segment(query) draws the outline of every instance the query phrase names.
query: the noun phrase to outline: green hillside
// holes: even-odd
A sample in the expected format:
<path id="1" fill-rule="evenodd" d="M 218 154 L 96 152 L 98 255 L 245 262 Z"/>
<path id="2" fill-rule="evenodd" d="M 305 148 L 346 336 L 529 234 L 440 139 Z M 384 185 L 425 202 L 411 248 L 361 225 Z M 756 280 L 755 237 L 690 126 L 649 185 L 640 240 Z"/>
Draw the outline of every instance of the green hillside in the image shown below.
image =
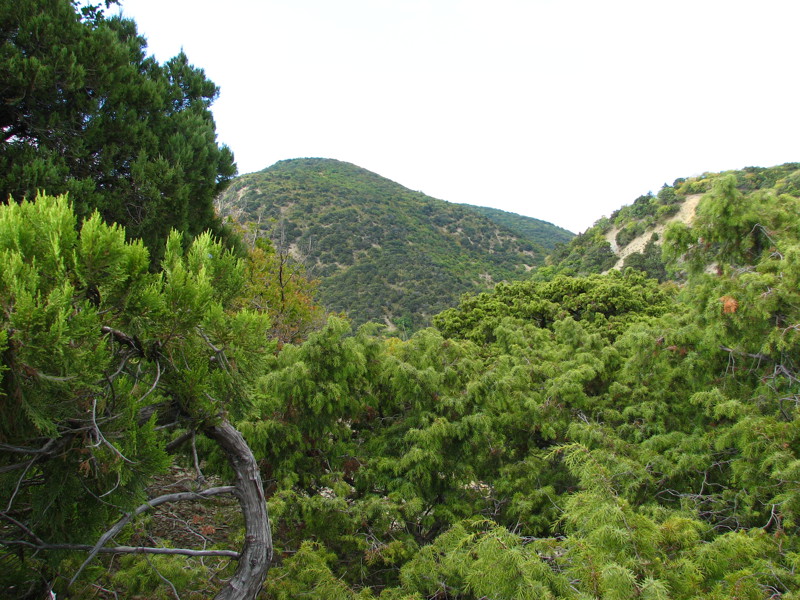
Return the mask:
<path id="1" fill-rule="evenodd" d="M 777 194 L 800 195 L 800 163 L 786 163 L 775 167 L 750 167 L 718 173 L 704 173 L 700 176 L 678 179 L 671 185 L 665 184 L 657 194 L 648 193 L 637 198 L 632 204 L 623 206 L 608 217 L 602 217 L 588 230 L 572 239 L 568 244 L 558 244 L 548 259 L 554 271 L 570 274 L 584 274 L 600 273 L 613 268 L 634 267 L 661 281 L 668 277 L 661 255 L 661 243 L 664 232 L 672 222 L 690 223 L 704 196 L 722 178 L 731 176 L 737 190 L 749 199 L 755 194 L 771 191 Z"/>
<path id="2" fill-rule="evenodd" d="M 542 245 L 567 232 L 529 218 L 543 235 L 534 237 L 521 233 L 525 217 L 516 217 L 514 230 L 480 214 L 477 208 L 453 204 L 418 193 L 355 165 L 330 159 L 308 158 L 281 161 L 263 171 L 239 177 L 217 201 L 222 213 L 244 224 L 249 223 L 273 239 L 274 244 L 305 264 L 309 274 L 320 279 L 320 300 L 329 310 L 346 312 L 355 322 L 378 321 L 415 328 L 428 323 L 432 315 L 455 304 L 463 293 L 488 289 L 498 281 L 523 278 L 532 268 L 543 264 L 546 252 Z"/>
<path id="3" fill-rule="evenodd" d="M 552 250 L 556 244 L 568 242 L 576 236 L 571 232 L 545 221 L 490 207 L 475 206 L 464 204 L 466 208 L 470 209 L 500 225 L 527 239 L 534 240 L 548 250 Z"/>

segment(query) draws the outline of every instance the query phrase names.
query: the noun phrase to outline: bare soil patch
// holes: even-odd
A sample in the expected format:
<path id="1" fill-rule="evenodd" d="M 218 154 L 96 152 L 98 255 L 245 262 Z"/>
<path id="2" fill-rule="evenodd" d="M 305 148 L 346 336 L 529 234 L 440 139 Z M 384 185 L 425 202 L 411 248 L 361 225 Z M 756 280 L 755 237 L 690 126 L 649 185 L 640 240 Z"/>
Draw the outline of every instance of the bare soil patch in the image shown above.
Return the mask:
<path id="1" fill-rule="evenodd" d="M 696 194 L 687 197 L 685 201 L 681 204 L 679 211 L 674 215 L 665 221 L 646 231 L 632 240 L 629 244 L 621 248 L 617 245 L 616 238 L 620 228 L 614 227 L 604 235 L 606 239 L 610 244 L 612 250 L 618 257 L 617 263 L 611 268 L 618 270 L 622 268 L 625 258 L 631 254 L 636 253 L 641 253 L 653 234 L 656 233 L 661 237 L 664 231 L 669 224 L 677 221 L 690 225 L 694 218 L 697 206 L 703 194 Z"/>

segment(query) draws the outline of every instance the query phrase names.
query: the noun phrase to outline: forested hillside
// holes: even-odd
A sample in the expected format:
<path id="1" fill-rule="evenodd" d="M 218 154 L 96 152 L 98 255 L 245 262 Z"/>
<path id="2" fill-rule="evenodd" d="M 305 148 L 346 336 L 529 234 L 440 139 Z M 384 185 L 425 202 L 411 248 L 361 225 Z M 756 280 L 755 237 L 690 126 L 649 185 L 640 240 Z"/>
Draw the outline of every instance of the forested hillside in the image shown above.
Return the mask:
<path id="1" fill-rule="evenodd" d="M 581 274 L 598 273 L 614 268 L 634 267 L 663 282 L 668 276 L 661 255 L 661 237 L 666 226 L 673 221 L 691 222 L 700 196 L 709 191 L 717 178 L 730 176 L 734 178 L 736 188 L 743 193 L 772 190 L 777 194 L 797 195 L 800 191 L 799 163 L 786 163 L 775 167 L 753 167 L 720 173 L 705 173 L 700 176 L 678 179 L 671 185 L 665 184 L 656 194 L 648 193 L 639 197 L 630 205 L 625 205 L 610 215 L 600 218 L 595 225 L 565 244 L 559 244 L 548 259 L 548 263 L 558 272 Z"/>
<path id="2" fill-rule="evenodd" d="M 127 161 L 75 159 L 96 135 L 91 122 L 109 106 L 123 122 L 163 118 L 135 102 L 146 81 L 116 95 L 114 74 L 151 73 L 155 88 L 174 94 L 162 111 L 189 113 L 171 123 L 171 147 L 191 146 L 201 124 L 212 166 L 226 153 L 214 143 L 208 103 L 191 100 L 200 70 L 171 89 L 130 20 L 106 20 L 96 8 L 61 0 L 1 1 L 2 66 L 17 78 L 5 88 L 1 112 L 11 133 L 0 149 L 10 169 L 2 176 L 19 192 L 0 203 L 0 597 L 14 599 L 342 600 L 798 600 L 800 589 L 800 163 L 702 175 L 642 197 L 556 251 L 551 265 L 463 298 L 413 334 L 393 336 L 384 323 L 355 324 L 340 315 L 325 315 L 299 265 L 287 263 L 290 220 L 274 215 L 281 235 L 271 242 L 245 228 L 242 242 L 217 240 L 218 220 L 198 234 L 172 213 L 168 181 L 181 182 L 182 162 L 147 154 L 135 186 L 125 187 Z M 271 185 L 285 188 L 284 214 L 341 196 L 352 200 L 345 210 L 309 225 L 343 231 L 349 219 L 368 232 L 340 244 L 354 257 L 371 238 L 379 249 L 401 246 L 413 259 L 423 242 L 443 264 L 470 270 L 467 257 L 487 261 L 479 267 L 522 271 L 510 257 L 539 258 L 540 252 L 460 206 L 454 212 L 356 167 L 333 161 L 287 161 L 269 174 Z M 613 269 L 616 248 L 663 224 L 658 243 L 648 246 L 646 268 Z M 97 39 L 128 58 L 95 82 L 84 53 Z M 224 184 L 225 172 L 210 168 L 189 177 L 198 195 L 172 190 L 207 207 L 209 190 Z M 153 210 L 178 220 L 167 235 L 155 230 L 145 243 L 133 232 Z M 255 223 L 269 218 L 255 188 L 236 188 Z M 371 228 L 382 212 L 396 212 L 398 235 Z M 696 204 L 691 218 L 669 221 L 691 197 Z M 448 254 L 436 236 L 459 240 L 462 254 Z M 25 174 L 62 193 L 31 192 Z M 495 262 L 469 250 L 479 242 L 494 248 Z M 418 296 L 443 293 L 438 283 L 419 282 Z M 104 212 L 120 197 L 131 211 Z M 28 100 L 51 92 L 57 97 L 41 105 Z M 648 276 L 656 265 L 668 276 L 664 281 Z"/>
<path id="3" fill-rule="evenodd" d="M 475 206 L 464 204 L 463 206 L 486 217 L 496 223 L 512 231 L 525 238 L 536 242 L 549 251 L 558 243 L 566 243 L 576 236 L 573 233 L 544 221 L 489 207 Z"/>
<path id="4" fill-rule="evenodd" d="M 260 172 L 239 177 L 217 201 L 222 213 L 271 237 L 274 247 L 285 249 L 294 260 L 302 262 L 309 274 L 320 280 L 319 299 L 328 310 L 346 312 L 354 322 L 379 321 L 410 330 L 428 324 L 432 315 L 455 304 L 462 293 L 486 290 L 500 280 L 524 278 L 529 270 L 544 263 L 545 243 L 552 247 L 553 240 L 569 239 L 569 233 L 545 222 L 506 213 L 507 222 L 498 223 L 500 210 L 487 219 L 477 208 L 457 205 L 428 197 L 354 165 L 330 159 L 296 159 L 282 161 Z"/>

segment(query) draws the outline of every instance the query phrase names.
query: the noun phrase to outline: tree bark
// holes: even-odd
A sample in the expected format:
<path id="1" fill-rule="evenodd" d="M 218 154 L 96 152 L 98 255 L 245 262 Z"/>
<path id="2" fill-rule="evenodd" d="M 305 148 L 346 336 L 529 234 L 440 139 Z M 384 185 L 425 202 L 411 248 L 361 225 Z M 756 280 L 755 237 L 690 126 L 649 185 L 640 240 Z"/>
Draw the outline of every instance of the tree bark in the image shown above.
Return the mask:
<path id="1" fill-rule="evenodd" d="M 259 470 L 251 450 L 242 436 L 227 420 L 223 420 L 220 424 L 207 428 L 204 434 L 218 443 L 225 453 L 236 475 L 236 489 L 234 493 L 239 500 L 245 523 L 245 540 L 234 576 L 216 596 L 214 600 L 253 600 L 262 588 L 272 559 L 273 547 L 265 497 Z"/>

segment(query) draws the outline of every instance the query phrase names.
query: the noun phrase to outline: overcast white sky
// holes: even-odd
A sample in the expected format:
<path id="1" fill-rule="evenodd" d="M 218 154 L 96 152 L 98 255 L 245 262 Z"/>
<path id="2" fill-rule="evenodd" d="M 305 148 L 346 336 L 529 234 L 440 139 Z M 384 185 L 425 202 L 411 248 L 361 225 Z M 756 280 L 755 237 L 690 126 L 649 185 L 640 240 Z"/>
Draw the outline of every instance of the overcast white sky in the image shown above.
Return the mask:
<path id="1" fill-rule="evenodd" d="M 351 162 L 411 188 L 448 201 L 490 206 L 542 219 L 578 233 L 640 195 L 681 177 L 722 170 L 799 161 L 800 119 L 800 1 L 789 0 L 224 0 L 122 0 L 123 14 L 136 20 L 151 52 L 162 62 L 184 49 L 193 65 L 203 68 L 222 91 L 213 108 L 219 140 L 233 149 L 241 174 L 262 169 L 284 158 L 327 157 Z"/>

